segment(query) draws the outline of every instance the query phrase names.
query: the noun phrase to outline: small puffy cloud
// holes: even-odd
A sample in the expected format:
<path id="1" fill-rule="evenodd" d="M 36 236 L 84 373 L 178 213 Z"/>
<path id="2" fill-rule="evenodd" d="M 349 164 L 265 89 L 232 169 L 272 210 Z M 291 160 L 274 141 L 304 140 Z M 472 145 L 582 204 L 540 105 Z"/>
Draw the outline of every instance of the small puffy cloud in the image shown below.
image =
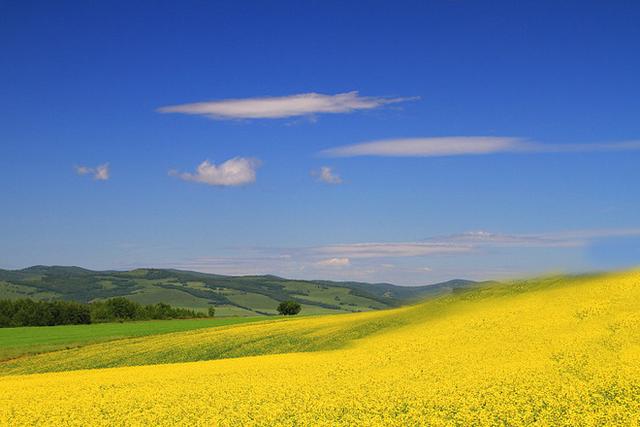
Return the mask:
<path id="1" fill-rule="evenodd" d="M 208 160 L 203 161 L 197 168 L 195 173 L 190 173 L 186 172 L 182 173 L 173 170 L 169 172 L 170 175 L 179 177 L 181 180 L 196 182 L 216 186 L 237 186 L 249 184 L 255 182 L 256 178 L 256 171 L 260 164 L 260 160 L 252 158 L 236 157 L 217 165 L 212 163 Z"/>
<path id="2" fill-rule="evenodd" d="M 184 104 L 161 107 L 157 111 L 163 113 L 178 113 L 194 115 L 201 115 L 215 119 L 275 119 L 326 113 L 348 113 L 359 110 L 368 110 L 377 108 L 387 104 L 391 104 L 411 100 L 417 98 L 400 98 L 368 97 L 360 96 L 357 91 L 331 95 L 312 93 L 308 93 L 276 97 L 261 97 L 238 99 L 228 99 Z"/>
<path id="3" fill-rule="evenodd" d="M 321 151 L 321 155 L 329 157 L 350 157 L 365 156 L 388 157 L 433 157 L 471 155 L 482 155 L 502 153 L 562 153 L 585 152 L 611 152 L 640 150 L 640 141 L 632 141 L 605 143 L 571 144 L 546 144 L 528 141 L 524 139 L 511 137 L 472 136 L 464 137 L 406 138 L 380 140 L 336 147 Z"/>
<path id="4" fill-rule="evenodd" d="M 342 257 L 338 258 L 331 258 L 322 260 L 317 262 L 316 265 L 326 267 L 345 267 L 350 265 L 350 259 L 346 257 Z"/>
<path id="5" fill-rule="evenodd" d="M 95 170 L 94 177 L 97 180 L 108 180 L 110 176 L 109 165 L 107 164 L 106 164 L 98 166 Z"/>
<path id="6" fill-rule="evenodd" d="M 318 180 L 325 183 L 330 184 L 341 184 L 343 181 L 339 174 L 338 174 L 330 167 L 326 166 L 322 166 L 319 171 L 313 171 L 311 175 L 317 176 Z"/>
<path id="7" fill-rule="evenodd" d="M 110 168 L 108 163 L 106 163 L 95 167 L 96 168 L 80 165 L 75 167 L 76 173 L 81 176 L 88 175 L 93 175 L 94 180 L 107 181 L 110 177 Z"/>

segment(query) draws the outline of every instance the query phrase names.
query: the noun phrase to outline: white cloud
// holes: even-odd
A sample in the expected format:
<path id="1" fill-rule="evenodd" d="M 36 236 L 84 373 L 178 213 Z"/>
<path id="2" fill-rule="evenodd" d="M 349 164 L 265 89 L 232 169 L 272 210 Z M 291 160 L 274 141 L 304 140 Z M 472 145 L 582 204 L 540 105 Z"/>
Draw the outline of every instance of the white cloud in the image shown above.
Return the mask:
<path id="1" fill-rule="evenodd" d="M 195 173 L 181 173 L 174 170 L 169 171 L 169 175 L 176 176 L 185 181 L 191 181 L 216 186 L 237 186 L 249 184 L 255 182 L 256 178 L 256 171 L 260 164 L 258 159 L 251 158 L 235 157 L 220 164 L 216 165 L 207 160 L 198 165 Z"/>
<path id="2" fill-rule="evenodd" d="M 340 244 L 317 247 L 312 250 L 315 252 L 325 254 L 331 254 L 337 257 L 366 258 L 409 257 L 432 255 L 451 254 L 468 252 L 472 250 L 472 246 L 468 244 L 462 244 L 443 242 L 393 242 L 391 243 L 366 243 Z"/>
<path id="3" fill-rule="evenodd" d="M 389 104 L 411 100 L 417 98 L 400 98 L 368 97 L 360 96 L 357 91 L 331 95 L 315 93 L 308 93 L 276 97 L 264 97 L 237 99 L 228 99 L 168 106 L 162 107 L 156 111 L 163 113 L 179 113 L 195 115 L 201 115 L 216 119 L 272 119 L 311 115 L 325 113 L 348 113 L 358 110 L 365 110 L 374 109 Z"/>
<path id="4" fill-rule="evenodd" d="M 330 167 L 326 166 L 322 166 L 319 171 L 313 171 L 311 174 L 317 176 L 319 181 L 329 184 L 341 184 L 343 181 L 339 174 L 338 174 Z"/>
<path id="5" fill-rule="evenodd" d="M 556 234 L 508 234 L 494 233 L 480 230 L 482 231 L 473 231 L 450 235 L 432 237 L 425 239 L 425 241 L 440 242 L 447 242 L 451 244 L 465 244 L 475 248 L 480 247 L 564 247 L 578 246 L 575 239 L 570 239 L 564 238 Z"/>
<path id="6" fill-rule="evenodd" d="M 350 264 L 350 259 L 346 257 L 343 257 L 339 258 L 331 258 L 322 260 L 317 262 L 316 265 L 320 266 L 333 267 L 342 267 L 349 266 Z"/>
<path id="7" fill-rule="evenodd" d="M 107 181 L 110 177 L 110 168 L 108 163 L 105 163 L 94 168 L 86 166 L 75 166 L 76 173 L 79 175 L 92 175 L 95 180 Z"/>
<path id="8" fill-rule="evenodd" d="M 467 136 L 465 137 L 407 138 L 380 140 L 331 148 L 320 152 L 321 155 L 329 157 L 346 157 L 367 156 L 390 157 L 430 157 L 472 155 L 482 155 L 500 153 L 550 153 L 573 152 L 596 152 L 640 150 L 640 141 L 632 141 L 596 144 L 546 144 L 531 142 L 521 138 L 507 137 Z"/>
<path id="9" fill-rule="evenodd" d="M 485 154 L 509 150 L 521 143 L 518 138 L 490 137 L 444 137 L 442 138 L 416 138 L 381 140 L 345 146 L 324 150 L 321 154 L 332 157 L 376 156 L 399 157 L 421 157 L 444 156 L 468 154 Z"/>
<path id="10" fill-rule="evenodd" d="M 97 180 L 108 180 L 110 176 L 109 164 L 104 164 L 99 166 L 97 166 L 95 171 L 94 178 Z"/>

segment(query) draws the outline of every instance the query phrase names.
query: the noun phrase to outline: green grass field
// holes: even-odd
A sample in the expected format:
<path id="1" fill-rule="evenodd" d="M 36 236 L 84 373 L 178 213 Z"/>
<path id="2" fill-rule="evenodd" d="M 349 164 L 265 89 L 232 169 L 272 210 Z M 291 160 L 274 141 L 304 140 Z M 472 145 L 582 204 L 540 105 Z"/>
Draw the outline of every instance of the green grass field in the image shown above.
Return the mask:
<path id="1" fill-rule="evenodd" d="M 253 317 L 237 317 L 193 319 L 160 320 L 118 323 L 107 323 L 84 325 L 71 325 L 36 327 L 0 328 L 0 361 L 34 354 L 74 348 L 119 339 L 130 338 L 207 328 L 218 327 L 265 320 L 265 317 L 255 316 Z"/>

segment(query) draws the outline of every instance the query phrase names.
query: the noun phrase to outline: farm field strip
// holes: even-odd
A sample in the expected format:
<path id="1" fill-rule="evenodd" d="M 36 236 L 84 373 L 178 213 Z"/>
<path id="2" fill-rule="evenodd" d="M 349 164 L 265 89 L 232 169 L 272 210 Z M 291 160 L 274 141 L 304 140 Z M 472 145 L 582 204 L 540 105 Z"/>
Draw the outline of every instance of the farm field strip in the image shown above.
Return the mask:
<path id="1" fill-rule="evenodd" d="M 23 356 L 84 346 L 96 343 L 115 340 L 206 328 L 217 327 L 267 320 L 264 316 L 255 316 L 253 317 L 239 317 L 192 319 L 158 320 L 116 323 L 101 323 L 86 325 L 69 325 L 34 327 L 0 328 L 0 361 Z"/>
<path id="2" fill-rule="evenodd" d="M 166 363 L 186 362 L 280 353 L 317 351 L 338 348 L 355 339 L 410 322 L 412 318 L 406 314 L 416 310 L 410 307 L 394 310 L 324 316 L 316 316 L 274 319 L 226 327 L 208 328 L 120 340 L 116 347 L 110 341 L 91 345 L 0 362 L 0 375 L 101 368 Z"/>

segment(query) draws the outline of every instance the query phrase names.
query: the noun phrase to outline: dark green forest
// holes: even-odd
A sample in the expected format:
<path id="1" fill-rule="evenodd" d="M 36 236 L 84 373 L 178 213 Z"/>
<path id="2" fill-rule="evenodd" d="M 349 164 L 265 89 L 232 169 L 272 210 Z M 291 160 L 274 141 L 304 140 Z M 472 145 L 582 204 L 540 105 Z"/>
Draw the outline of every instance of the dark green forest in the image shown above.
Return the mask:
<path id="1" fill-rule="evenodd" d="M 94 302 L 89 304 L 63 300 L 49 301 L 35 301 L 31 299 L 0 300 L 0 327 L 45 326 L 115 322 L 162 319 L 178 319 L 212 317 L 214 313 L 213 306 L 206 314 L 192 310 L 181 308 L 176 308 L 164 303 L 159 303 L 151 305 L 143 305 L 122 297 L 117 297 L 108 300 Z"/>

